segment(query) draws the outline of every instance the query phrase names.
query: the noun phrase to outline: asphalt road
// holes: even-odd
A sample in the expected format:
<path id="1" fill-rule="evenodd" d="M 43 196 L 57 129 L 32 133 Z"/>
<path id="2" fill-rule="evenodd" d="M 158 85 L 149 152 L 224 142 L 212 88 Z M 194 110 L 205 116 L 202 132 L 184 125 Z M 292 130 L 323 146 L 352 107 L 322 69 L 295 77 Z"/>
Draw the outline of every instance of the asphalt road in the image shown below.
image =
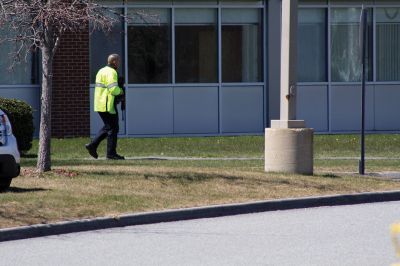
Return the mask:
<path id="1" fill-rule="evenodd" d="M 326 207 L 296 210 L 270 212 L 246 215 L 138 226 L 39 238 L 0 243 L 0 265 L 6 265 L 297 265 L 374 265 L 389 265 L 400 260 L 396 259 L 389 232 L 390 223 L 400 222 L 400 202 L 383 203 L 333 207 Z"/>

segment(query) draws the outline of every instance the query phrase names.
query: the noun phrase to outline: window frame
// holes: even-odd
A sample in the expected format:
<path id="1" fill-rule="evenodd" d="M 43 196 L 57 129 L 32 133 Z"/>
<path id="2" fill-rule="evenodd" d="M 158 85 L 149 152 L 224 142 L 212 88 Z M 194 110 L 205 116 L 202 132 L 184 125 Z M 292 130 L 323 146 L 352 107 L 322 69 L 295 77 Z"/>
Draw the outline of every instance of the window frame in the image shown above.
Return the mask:
<path id="1" fill-rule="evenodd" d="M 238 3 L 223 2 L 220 0 L 215 4 L 173 4 L 169 3 L 163 4 L 159 3 L 149 4 L 135 4 L 129 3 L 113 5 L 107 5 L 107 7 L 114 8 L 122 8 L 125 16 L 128 14 L 128 9 L 132 8 L 147 9 L 145 8 L 156 9 L 169 9 L 170 17 L 171 42 L 170 46 L 171 66 L 171 73 L 172 75 L 170 83 L 128 83 L 129 78 L 128 59 L 128 38 L 127 34 L 128 30 L 128 23 L 124 20 L 123 27 L 125 32 L 124 41 L 124 61 L 124 74 L 127 85 L 135 87 L 166 86 L 189 86 L 194 85 L 198 86 L 223 85 L 264 85 L 267 79 L 266 69 L 267 71 L 266 45 L 266 1 L 262 1 L 262 3 L 253 3 L 247 4 L 243 1 Z M 176 83 L 176 76 L 175 33 L 175 10 L 180 8 L 191 8 L 189 9 L 210 8 L 215 9 L 217 22 L 216 21 L 217 41 L 217 79 L 215 83 Z M 222 53 L 221 49 L 222 44 L 221 39 L 222 29 L 221 18 L 222 14 L 221 11 L 223 8 L 236 9 L 234 8 L 240 9 L 244 8 L 249 9 L 258 9 L 261 13 L 260 30 L 261 34 L 260 38 L 261 46 L 260 51 L 261 49 L 261 68 L 260 72 L 261 81 L 253 82 L 240 82 L 230 83 L 222 81 Z"/>
<path id="2" fill-rule="evenodd" d="M 351 82 L 338 82 L 332 81 L 331 72 L 331 61 L 332 57 L 331 48 L 331 8 L 360 8 L 363 6 L 360 4 L 356 4 L 352 3 L 346 4 L 322 3 L 321 4 L 315 3 L 309 4 L 299 2 L 299 8 L 323 8 L 327 10 L 327 66 L 327 70 L 328 78 L 326 82 L 298 82 L 299 85 L 352 85 L 359 84 L 361 81 Z M 400 80 L 390 81 L 379 81 L 377 78 L 377 59 L 377 34 L 376 9 L 385 7 L 390 8 L 400 8 L 400 3 L 388 3 L 384 4 L 367 4 L 364 6 L 372 11 L 372 44 L 371 42 L 372 49 L 371 53 L 372 69 L 372 79 L 366 82 L 367 84 L 384 85 L 398 85 L 400 82 Z"/>
<path id="3" fill-rule="evenodd" d="M 395 8 L 400 9 L 400 4 L 394 5 L 375 5 L 374 8 L 373 16 L 374 28 L 374 65 L 375 65 L 374 70 L 374 82 L 378 84 L 386 84 L 399 83 L 400 81 L 400 77 L 399 80 L 379 80 L 378 77 L 378 49 L 377 45 L 378 41 L 377 36 L 378 36 L 377 29 L 378 22 L 377 21 L 377 9 L 388 8 Z M 398 71 L 400 72 L 400 64 L 399 67 Z M 400 21 L 398 23 L 400 26 Z"/>
<path id="4" fill-rule="evenodd" d="M 330 29 L 329 25 L 330 21 L 330 16 L 329 9 L 325 6 L 311 6 L 307 5 L 309 6 L 299 6 L 299 9 L 311 9 L 318 10 L 316 9 L 323 11 L 325 18 L 324 25 L 325 23 L 324 31 L 325 29 L 324 36 L 325 40 L 324 41 L 325 45 L 324 50 L 325 48 L 325 66 L 324 64 L 325 79 L 322 81 L 301 81 L 298 83 L 305 84 L 311 83 L 314 84 L 325 84 L 329 82 L 330 80 L 331 73 L 330 66 Z M 299 45 L 299 43 L 297 40 L 297 45 Z M 299 66 L 299 59 L 297 63 Z M 300 36 L 299 33 L 298 36 Z M 299 46 L 296 47 L 299 48 Z"/>
<path id="5" fill-rule="evenodd" d="M 178 7 L 174 9 L 174 19 L 173 17 L 174 24 L 172 25 L 174 33 L 173 44 L 172 48 L 174 51 L 174 69 L 171 70 L 174 72 L 174 77 L 173 84 L 179 84 L 183 85 L 188 84 L 215 84 L 219 83 L 219 41 L 220 31 L 219 20 L 220 20 L 218 11 L 216 8 L 200 7 L 202 8 L 196 7 Z M 177 50 L 176 41 L 177 43 L 176 34 L 176 28 L 179 26 L 192 26 L 190 25 L 197 26 L 210 26 L 210 25 L 214 27 L 216 36 L 215 41 L 216 48 L 215 52 L 216 52 L 215 64 L 216 70 L 215 77 L 215 81 L 205 82 L 181 82 L 177 81 Z M 181 10 L 194 10 L 199 9 L 212 10 L 214 14 L 213 14 L 215 21 L 211 23 L 198 23 L 194 22 L 190 23 L 182 23 L 176 22 L 176 11 L 180 9 Z"/>
<path id="6" fill-rule="evenodd" d="M 172 57 L 172 14 L 171 9 L 165 8 L 159 8 L 150 7 L 142 9 L 146 10 L 145 9 L 157 11 L 158 10 L 162 10 L 166 11 L 167 15 L 167 21 L 160 23 L 155 22 L 150 24 L 145 24 L 147 23 L 140 24 L 136 22 L 131 23 L 124 21 L 125 31 L 125 35 L 126 43 L 125 48 L 126 74 L 126 80 L 127 84 L 171 84 L 173 80 Z M 169 40 L 168 49 L 169 49 L 168 53 L 169 65 L 168 74 L 168 78 L 169 82 L 146 83 L 134 82 L 130 83 L 129 66 L 129 25 L 134 27 L 138 25 L 146 25 L 143 27 L 152 26 L 167 25 L 168 29 L 167 29 Z M 131 7 L 127 7 L 125 12 L 129 13 L 129 10 L 136 9 L 140 9 L 142 8 Z"/>
<path id="7" fill-rule="evenodd" d="M 263 9 L 259 8 L 252 8 L 250 7 L 245 9 L 257 11 L 256 12 L 258 16 L 257 29 L 257 55 L 258 55 L 256 63 L 256 67 L 258 72 L 257 75 L 257 80 L 251 81 L 224 81 L 223 76 L 223 49 L 224 49 L 222 41 L 223 30 L 223 26 L 236 26 L 253 25 L 250 23 L 247 24 L 239 22 L 225 23 L 222 20 L 224 10 L 233 10 L 233 8 L 227 7 L 221 8 L 220 22 L 221 20 L 220 31 L 220 36 L 221 40 L 220 47 L 221 51 L 220 52 L 220 62 L 221 60 L 220 69 L 221 73 L 220 82 L 225 84 L 228 83 L 232 84 L 255 83 L 261 83 L 265 81 L 265 74 L 264 76 L 265 68 L 265 64 L 263 59 L 265 56 L 265 37 L 264 39 L 265 31 L 264 27 L 265 23 L 264 21 L 265 19 Z"/>

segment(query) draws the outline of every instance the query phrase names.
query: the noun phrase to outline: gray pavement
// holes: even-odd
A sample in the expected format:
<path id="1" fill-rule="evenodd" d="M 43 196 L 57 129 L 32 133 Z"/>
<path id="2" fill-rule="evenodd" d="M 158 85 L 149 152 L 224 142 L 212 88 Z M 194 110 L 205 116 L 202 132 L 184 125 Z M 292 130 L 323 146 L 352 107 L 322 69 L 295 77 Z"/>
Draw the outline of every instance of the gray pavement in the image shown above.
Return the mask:
<path id="1" fill-rule="evenodd" d="M 206 219 L 137 226 L 22 240 L 0 243 L 1 265 L 353 265 L 373 266 L 390 264 L 396 262 L 395 252 L 390 239 L 389 228 L 390 224 L 400 221 L 400 201 L 393 202 L 279 211 Z"/>

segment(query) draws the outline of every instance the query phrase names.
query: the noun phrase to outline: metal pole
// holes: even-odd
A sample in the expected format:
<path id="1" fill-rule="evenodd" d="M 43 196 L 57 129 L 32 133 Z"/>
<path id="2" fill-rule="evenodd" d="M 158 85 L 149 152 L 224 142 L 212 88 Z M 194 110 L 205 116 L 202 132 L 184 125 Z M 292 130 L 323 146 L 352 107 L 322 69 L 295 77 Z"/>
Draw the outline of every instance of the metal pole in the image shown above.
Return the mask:
<path id="1" fill-rule="evenodd" d="M 365 172 L 365 96 L 366 74 L 366 59 L 367 51 L 366 47 L 367 43 L 367 26 L 368 10 L 363 6 L 362 10 L 361 21 L 360 25 L 362 33 L 361 43 L 362 51 L 362 86 L 361 119 L 362 119 L 361 126 L 361 158 L 359 164 L 359 174 L 364 176 Z"/>

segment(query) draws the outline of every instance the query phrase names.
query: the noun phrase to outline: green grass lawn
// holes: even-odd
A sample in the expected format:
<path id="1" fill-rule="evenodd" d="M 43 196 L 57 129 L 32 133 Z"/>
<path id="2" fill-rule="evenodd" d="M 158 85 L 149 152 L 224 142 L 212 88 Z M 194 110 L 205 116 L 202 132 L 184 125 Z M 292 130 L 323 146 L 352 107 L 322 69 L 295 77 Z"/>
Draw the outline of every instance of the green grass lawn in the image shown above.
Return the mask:
<path id="1" fill-rule="evenodd" d="M 344 156 L 342 157 L 351 156 L 360 156 L 360 139 L 359 135 L 316 135 L 314 138 L 315 157 L 333 157 Z M 393 157 L 400 158 L 400 135 L 396 134 L 373 134 L 366 136 L 366 156 L 371 157 Z"/>
<path id="2" fill-rule="evenodd" d="M 119 138 L 118 152 L 128 157 L 147 156 L 164 156 L 187 157 L 246 157 L 259 158 L 263 157 L 264 149 L 264 136 L 242 136 L 238 137 L 228 137 L 162 138 Z M 315 158 L 324 157 L 338 157 L 359 156 L 360 144 L 358 135 L 314 135 L 314 146 Z M 366 135 L 366 155 L 372 157 L 400 157 L 400 135 L 396 134 L 388 135 L 376 135 Z M 52 155 L 54 159 L 81 159 L 89 157 L 83 145 L 88 142 L 89 138 L 75 138 L 73 139 L 53 139 L 52 144 Z M 28 155 L 36 155 L 38 142 L 34 140 L 32 149 L 28 153 Z M 105 157 L 105 141 L 99 148 L 99 155 Z"/>
<path id="3" fill-rule="evenodd" d="M 400 190 L 400 182 L 369 176 L 358 176 L 358 159 L 343 159 L 343 157 L 359 157 L 358 135 L 316 135 L 314 141 L 315 158 L 314 163 L 315 175 L 311 176 L 265 173 L 263 167 L 264 140 L 262 136 L 175 138 L 127 138 L 119 140 L 118 152 L 128 157 L 191 157 L 204 158 L 209 160 L 139 160 L 111 161 L 90 159 L 83 145 L 90 140 L 86 138 L 52 140 L 52 159 L 53 171 L 38 177 L 35 172 L 37 141 L 35 141 L 32 149 L 22 159 L 22 175 L 13 180 L 11 189 L 6 193 L 0 194 L 0 228 L 30 224 L 43 223 L 100 216 L 115 216 L 125 213 L 207 205 L 295 197 L 376 191 Z M 367 172 L 400 171 L 400 163 L 392 158 L 400 158 L 400 135 L 368 135 L 367 140 L 367 156 L 387 158 L 382 160 L 367 160 Z M 216 158 L 252 158 L 249 160 L 213 160 Z M 104 159 L 105 151 L 105 142 L 99 149 L 99 153 Z"/>
<path id="4" fill-rule="evenodd" d="M 239 156 L 250 157 L 261 157 L 263 152 L 263 137 L 245 136 L 243 137 L 209 137 L 187 138 L 120 138 L 118 141 L 118 152 L 128 157 L 145 156 L 168 156 L 191 157 L 235 157 Z M 88 158 L 89 156 L 84 148 L 84 144 L 89 142 L 89 138 L 76 138 L 72 139 L 54 139 L 52 142 L 52 154 L 54 159 L 79 159 Z M 38 142 L 34 141 L 33 146 L 28 154 L 36 155 Z M 98 150 L 100 156 L 105 156 L 105 140 Z"/>

